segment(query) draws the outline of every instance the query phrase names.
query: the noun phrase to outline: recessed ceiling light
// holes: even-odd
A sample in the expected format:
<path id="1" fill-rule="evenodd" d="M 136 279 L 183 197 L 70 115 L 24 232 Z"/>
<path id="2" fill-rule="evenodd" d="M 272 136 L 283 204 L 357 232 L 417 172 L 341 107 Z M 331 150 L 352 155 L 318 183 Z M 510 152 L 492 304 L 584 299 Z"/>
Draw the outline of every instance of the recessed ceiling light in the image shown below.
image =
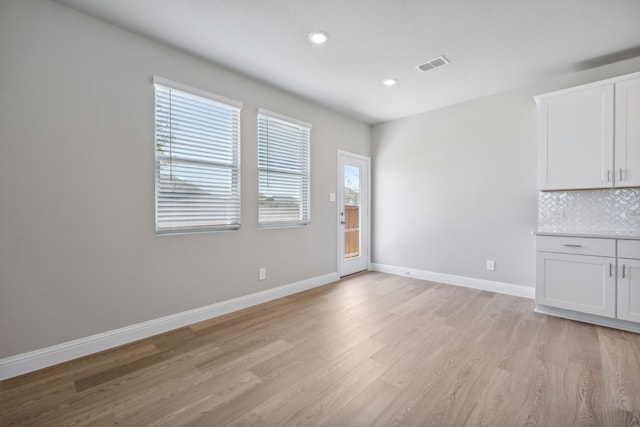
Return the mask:
<path id="1" fill-rule="evenodd" d="M 389 78 L 384 80 L 383 80 L 382 84 L 389 87 L 394 86 L 396 83 L 397 85 L 398 80 L 394 78 Z"/>
<path id="2" fill-rule="evenodd" d="M 312 43 L 319 45 L 326 43 L 328 39 L 328 33 L 324 31 L 313 31 L 309 33 L 308 38 Z"/>

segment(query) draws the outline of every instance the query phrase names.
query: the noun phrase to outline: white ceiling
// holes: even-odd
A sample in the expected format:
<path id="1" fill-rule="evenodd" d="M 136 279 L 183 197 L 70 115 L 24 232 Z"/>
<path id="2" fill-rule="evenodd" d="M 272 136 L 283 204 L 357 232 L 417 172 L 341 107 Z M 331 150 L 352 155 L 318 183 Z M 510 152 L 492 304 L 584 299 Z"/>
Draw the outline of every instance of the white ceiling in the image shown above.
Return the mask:
<path id="1" fill-rule="evenodd" d="M 640 0 L 56 0 L 62 3 L 127 29 L 171 45 L 370 123 L 390 120 L 531 84 L 542 79 L 640 55 Z M 415 66 L 443 54 L 452 62 L 448 65 L 425 73 L 417 72 Z M 307 41 L 307 34 L 313 30 L 326 30 L 331 37 L 325 46 L 314 46 Z M 399 78 L 399 83 L 390 89 L 380 82 L 388 77 Z"/>

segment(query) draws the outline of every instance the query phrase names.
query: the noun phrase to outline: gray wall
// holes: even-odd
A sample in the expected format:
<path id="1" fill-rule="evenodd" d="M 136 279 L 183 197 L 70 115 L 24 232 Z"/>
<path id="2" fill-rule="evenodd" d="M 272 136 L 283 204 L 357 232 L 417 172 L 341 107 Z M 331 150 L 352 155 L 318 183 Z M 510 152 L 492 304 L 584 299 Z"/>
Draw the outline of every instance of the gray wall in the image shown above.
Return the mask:
<path id="1" fill-rule="evenodd" d="M 535 240 L 531 234 L 537 227 L 537 110 L 532 96 L 539 94 L 640 70 L 640 59 L 634 59 L 549 80 L 524 89 L 496 95 L 374 126 L 372 134 L 373 215 L 373 262 L 377 263 L 527 286 L 535 286 Z M 485 270 L 486 259 L 496 260 L 496 269 L 493 273 Z"/>
<path id="2" fill-rule="evenodd" d="M 328 201 L 328 192 L 336 192 L 336 149 L 370 155 L 370 127 L 287 93 L 76 12 L 57 3 L 36 0 L 0 1 L 0 358 L 10 356 L 336 271 L 336 206 Z M 244 102 L 242 117 L 242 225 L 241 231 L 156 237 L 154 231 L 153 90 L 151 79 L 154 74 Z M 312 123 L 312 223 L 311 227 L 260 231 L 257 227 L 256 108 L 261 107 Z M 268 280 L 258 282 L 258 267 L 267 266 Z"/>

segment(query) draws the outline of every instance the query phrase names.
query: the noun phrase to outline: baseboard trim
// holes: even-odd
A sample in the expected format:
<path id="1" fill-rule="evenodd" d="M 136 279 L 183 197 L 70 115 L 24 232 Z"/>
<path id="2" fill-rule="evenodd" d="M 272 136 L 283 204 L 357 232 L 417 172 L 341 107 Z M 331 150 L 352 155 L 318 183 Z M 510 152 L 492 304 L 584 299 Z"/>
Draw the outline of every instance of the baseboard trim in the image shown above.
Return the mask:
<path id="1" fill-rule="evenodd" d="M 455 275 L 434 272 L 403 267 L 374 263 L 372 263 L 371 267 L 373 271 L 382 272 L 397 275 L 414 277 L 419 279 L 426 280 L 458 286 L 483 290 L 525 298 L 535 299 L 535 288 L 500 282 Z"/>
<path id="2" fill-rule="evenodd" d="M 0 380 L 6 379 L 78 358 L 185 326 L 293 294 L 334 282 L 340 279 L 338 273 L 334 272 L 278 287 L 198 308 L 105 332 L 18 355 L 0 359 Z"/>
<path id="3" fill-rule="evenodd" d="M 535 308 L 535 312 L 548 315 L 597 325 L 636 333 L 640 333 L 640 324 L 619 319 L 614 319 L 586 313 L 582 313 L 564 309 L 537 304 Z"/>

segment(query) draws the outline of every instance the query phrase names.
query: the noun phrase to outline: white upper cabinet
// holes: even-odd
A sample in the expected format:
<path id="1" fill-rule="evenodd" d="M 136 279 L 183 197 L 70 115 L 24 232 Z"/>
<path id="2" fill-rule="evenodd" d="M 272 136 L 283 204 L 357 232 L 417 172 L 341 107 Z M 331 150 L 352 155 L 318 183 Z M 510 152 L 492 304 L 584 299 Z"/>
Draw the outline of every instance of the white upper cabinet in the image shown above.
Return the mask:
<path id="1" fill-rule="evenodd" d="M 640 186 L 640 72 L 617 78 L 539 96 L 535 98 L 539 108 L 539 190 L 561 190 Z"/>
<path id="2" fill-rule="evenodd" d="M 539 184 L 541 190 L 578 189 L 609 187 L 612 182 L 614 122 L 613 118 L 614 96 L 614 85 L 606 85 L 544 98 L 540 102 L 539 130 L 540 134 Z"/>
<path id="3" fill-rule="evenodd" d="M 617 187 L 640 186 L 640 77 L 623 81 L 615 85 L 615 183 Z"/>

